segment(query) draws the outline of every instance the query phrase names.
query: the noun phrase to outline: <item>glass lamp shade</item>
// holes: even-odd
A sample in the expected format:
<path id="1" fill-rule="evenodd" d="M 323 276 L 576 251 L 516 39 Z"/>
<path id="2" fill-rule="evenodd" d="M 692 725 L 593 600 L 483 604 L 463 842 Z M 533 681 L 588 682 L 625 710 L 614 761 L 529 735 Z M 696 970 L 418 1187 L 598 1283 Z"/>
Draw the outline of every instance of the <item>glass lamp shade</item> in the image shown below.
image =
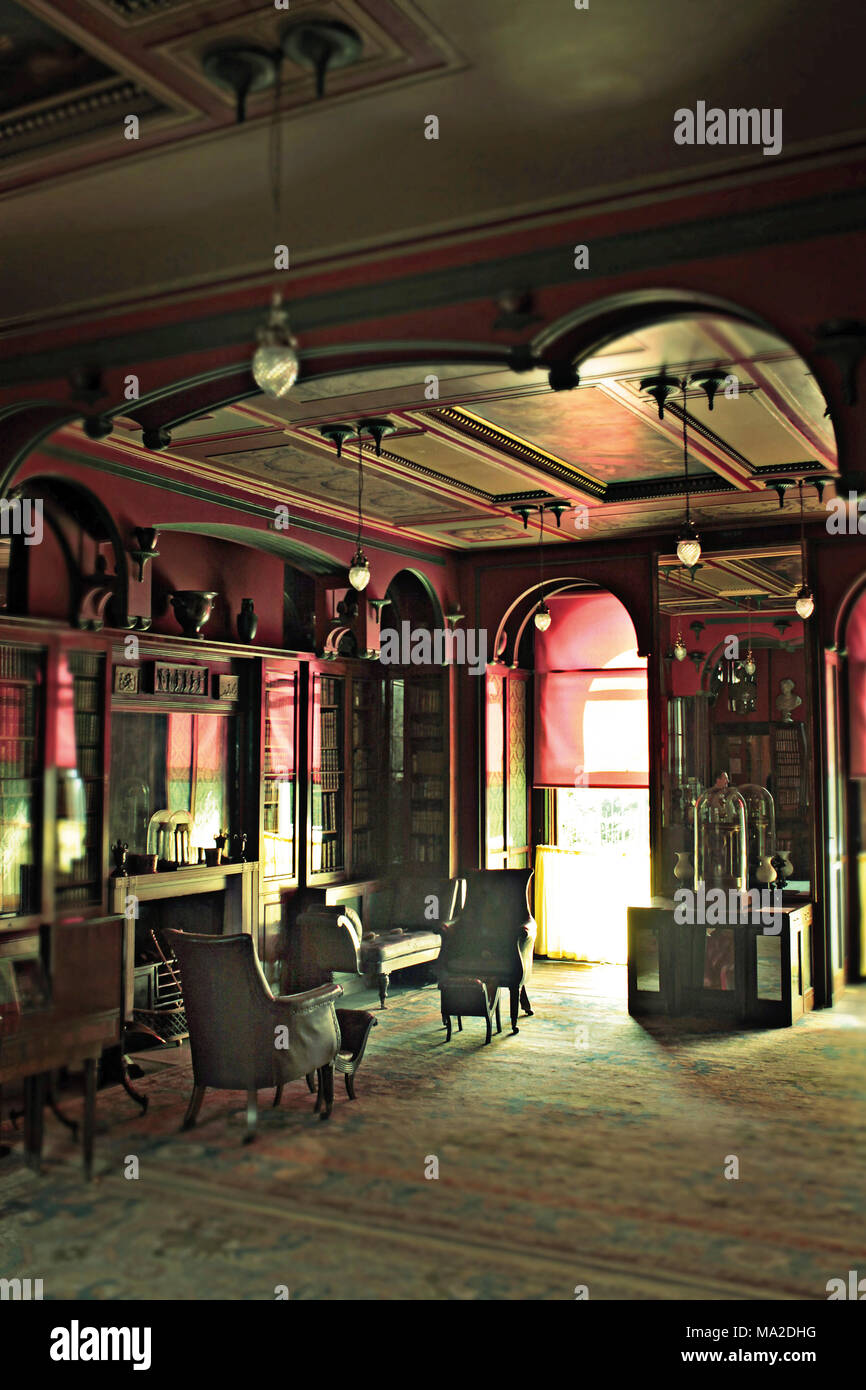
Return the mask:
<path id="1" fill-rule="evenodd" d="M 359 591 L 364 590 L 368 584 L 371 576 L 370 566 L 366 556 L 361 548 L 358 548 L 353 556 L 349 571 L 349 581 L 352 587 Z"/>
<path id="2" fill-rule="evenodd" d="M 798 616 L 802 619 L 808 619 L 812 614 L 814 610 L 814 598 L 810 589 L 807 585 L 803 585 L 799 590 L 796 597 L 795 606 Z"/>
<path id="3" fill-rule="evenodd" d="M 743 669 L 747 676 L 751 677 L 755 675 L 757 667 L 751 648 L 747 652 L 745 660 L 743 664 Z"/>
<path id="4" fill-rule="evenodd" d="M 677 546 L 677 556 L 681 563 L 688 568 L 695 566 L 699 561 L 702 551 L 700 539 L 692 524 L 688 523 L 678 537 Z"/>
<path id="5" fill-rule="evenodd" d="M 546 604 L 542 600 L 539 604 L 534 614 L 533 621 L 537 630 L 543 632 L 550 628 L 552 618 L 551 614 Z"/>
<path id="6" fill-rule="evenodd" d="M 683 640 L 681 631 L 677 636 L 673 650 L 676 660 L 681 662 L 687 658 L 687 649 Z"/>
<path id="7" fill-rule="evenodd" d="M 255 382 L 265 394 L 273 398 L 286 397 L 290 392 L 298 378 L 299 362 L 296 350 L 297 342 L 289 329 L 286 311 L 282 308 L 280 295 L 275 293 L 267 323 L 259 330 L 259 345 L 252 359 L 252 372 Z"/>

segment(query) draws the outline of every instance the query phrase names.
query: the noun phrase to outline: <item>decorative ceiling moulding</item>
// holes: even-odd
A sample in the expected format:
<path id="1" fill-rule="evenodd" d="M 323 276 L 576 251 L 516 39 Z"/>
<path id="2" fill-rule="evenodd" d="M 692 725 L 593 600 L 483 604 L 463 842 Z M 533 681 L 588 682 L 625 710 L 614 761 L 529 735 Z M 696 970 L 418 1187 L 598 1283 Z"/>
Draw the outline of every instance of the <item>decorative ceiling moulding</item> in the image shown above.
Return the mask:
<path id="1" fill-rule="evenodd" d="M 202 61 L 216 49 L 247 48 L 282 57 L 280 79 L 280 111 L 287 112 L 375 91 L 394 82 L 404 84 L 419 80 L 434 72 L 452 71 L 464 65 L 448 43 L 406 0 L 373 0 L 362 7 L 356 0 L 332 0 L 326 5 L 293 1 L 290 9 L 264 5 L 252 11 L 238 5 L 233 16 L 222 11 L 218 24 L 200 25 L 153 48 L 168 67 L 182 70 L 188 79 L 208 87 L 231 111 L 237 98 L 209 76 Z M 336 45 L 325 75 L 325 86 L 320 98 L 317 94 L 317 77 L 309 65 L 308 46 L 298 34 L 299 25 L 317 21 L 332 25 Z M 246 119 L 270 118 L 273 108 L 273 82 L 266 89 L 250 93 Z M 213 10 L 209 4 L 198 5 L 202 17 Z"/>
<path id="2" fill-rule="evenodd" d="M 446 406 L 428 412 L 436 419 L 452 427 L 458 432 L 487 445 L 506 457 L 515 458 L 539 468 L 543 472 L 562 478 L 587 495 L 603 498 L 605 494 L 605 486 L 569 465 L 515 438 L 487 423 L 477 420 L 458 408 Z"/>

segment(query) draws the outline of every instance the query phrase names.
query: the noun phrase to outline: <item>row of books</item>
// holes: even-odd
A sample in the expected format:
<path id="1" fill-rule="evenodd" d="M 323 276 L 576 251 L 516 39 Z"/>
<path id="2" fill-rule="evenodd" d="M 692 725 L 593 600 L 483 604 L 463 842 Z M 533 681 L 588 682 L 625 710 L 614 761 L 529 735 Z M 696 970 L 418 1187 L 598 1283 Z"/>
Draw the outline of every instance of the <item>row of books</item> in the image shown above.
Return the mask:
<path id="1" fill-rule="evenodd" d="M 13 782 L 19 780 L 29 781 L 37 774 L 37 761 L 35 755 L 35 743 L 15 742 L 0 741 L 0 780 Z M 3 795 L 23 795 L 22 789 L 17 790 L 13 787 L 3 787 Z"/>
<path id="2" fill-rule="evenodd" d="M 103 657 L 98 653 L 83 651 L 72 651 L 68 657 L 70 670 L 75 677 L 98 677 L 101 673 Z"/>
<path id="3" fill-rule="evenodd" d="M 426 777 L 414 781 L 412 787 L 412 797 L 416 800 L 429 800 L 438 801 L 443 799 L 444 793 L 444 783 L 442 777 Z"/>
<path id="4" fill-rule="evenodd" d="M 322 705 L 336 705 L 338 702 L 338 678 L 322 676 L 321 678 L 320 692 Z"/>
<path id="5" fill-rule="evenodd" d="M 75 713 L 75 726 L 76 742 L 78 746 L 97 746 L 100 741 L 100 722 L 97 714 L 85 713 Z"/>
<path id="6" fill-rule="evenodd" d="M 429 774 L 435 775 L 443 773 L 443 756 L 441 752 L 429 750 L 420 750 L 413 753 L 411 759 L 411 773 L 413 777 L 422 776 Z"/>
<path id="7" fill-rule="evenodd" d="M 430 835 L 438 835 L 442 833 L 444 826 L 444 817 L 442 811 L 424 810 L 413 809 L 411 816 L 411 830 L 413 834 Z"/>
<path id="8" fill-rule="evenodd" d="M 434 739 L 441 740 L 443 732 L 443 728 L 441 722 L 432 722 L 415 719 L 410 722 L 409 736 L 416 739 Z"/>
<path id="9" fill-rule="evenodd" d="M 333 710 L 322 710 L 320 714 L 321 726 L 321 744 L 323 748 L 337 748 L 339 728 L 337 712 Z"/>
<path id="10" fill-rule="evenodd" d="M 325 840 L 314 850 L 314 872 L 327 872 L 342 868 L 342 850 L 339 840 Z M 315 866 L 318 859 L 318 867 Z"/>
<path id="11" fill-rule="evenodd" d="M 0 686 L 0 738 L 11 738 L 34 737 L 36 729 L 36 709 L 32 691 L 22 686 Z"/>
<path id="12" fill-rule="evenodd" d="M 321 752 L 320 763 L 320 770 L 332 772 L 341 771 L 341 765 L 338 754 L 337 748 L 324 747 L 319 751 Z"/>
<path id="13" fill-rule="evenodd" d="M 320 802 L 320 813 L 319 817 L 320 827 L 324 832 L 336 832 L 338 828 L 338 809 L 336 792 L 332 791 L 322 794 Z"/>
<path id="14" fill-rule="evenodd" d="M 410 688 L 410 712 L 424 714 L 441 713 L 442 707 L 442 694 L 441 687 L 437 686 L 423 687 L 415 686 Z"/>
<path id="15" fill-rule="evenodd" d="M 101 684 L 100 680 L 76 678 L 74 682 L 74 701 L 76 712 L 98 712 L 100 708 L 100 700 Z"/>
<path id="16" fill-rule="evenodd" d="M 0 681 L 4 678 L 31 680 L 36 680 L 39 664 L 39 654 L 13 645 L 1 644 L 0 649 Z"/>

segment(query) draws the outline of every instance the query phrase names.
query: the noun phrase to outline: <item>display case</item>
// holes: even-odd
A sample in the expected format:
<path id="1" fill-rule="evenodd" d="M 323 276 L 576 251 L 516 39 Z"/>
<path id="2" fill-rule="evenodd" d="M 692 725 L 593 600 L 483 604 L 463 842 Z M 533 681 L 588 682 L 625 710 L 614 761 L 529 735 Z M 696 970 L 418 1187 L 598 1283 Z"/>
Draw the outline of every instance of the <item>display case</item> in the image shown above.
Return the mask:
<path id="1" fill-rule="evenodd" d="M 58 849 L 55 876 L 55 894 L 58 908 L 101 905 L 104 896 L 103 828 L 106 656 L 102 652 L 77 648 L 59 655 L 59 704 L 57 812 Z"/>
<path id="2" fill-rule="evenodd" d="M 722 772 L 712 787 L 697 797 L 694 808 L 694 854 L 695 888 L 747 891 L 748 885 L 747 821 L 746 804 L 740 792 L 729 784 L 728 775 Z"/>
<path id="3" fill-rule="evenodd" d="M 344 675 L 325 674 L 314 670 L 311 674 L 311 731 L 309 833 L 308 840 L 309 860 L 308 877 L 314 879 L 343 872 L 347 869 L 345 732 L 346 680 Z"/>
<path id="4" fill-rule="evenodd" d="M 738 789 L 746 803 L 747 821 L 749 886 L 768 887 L 776 878 L 776 871 L 771 862 L 776 853 L 775 802 L 767 788 L 753 783 L 740 784 Z"/>
<path id="5" fill-rule="evenodd" d="M 389 834 L 388 857 L 391 870 L 447 875 L 450 871 L 452 818 L 450 766 L 449 672 L 403 673 L 388 681 L 388 816 Z"/>

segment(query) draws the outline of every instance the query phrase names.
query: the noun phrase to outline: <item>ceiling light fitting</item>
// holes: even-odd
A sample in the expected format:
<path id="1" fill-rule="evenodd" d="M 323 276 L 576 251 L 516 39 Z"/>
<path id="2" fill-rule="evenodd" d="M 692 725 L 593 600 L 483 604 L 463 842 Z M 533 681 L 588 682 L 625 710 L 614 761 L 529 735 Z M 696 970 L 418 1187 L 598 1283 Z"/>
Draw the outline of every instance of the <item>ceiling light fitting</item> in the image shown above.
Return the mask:
<path id="1" fill-rule="evenodd" d="M 313 70 L 315 76 L 316 98 L 324 97 L 326 76 L 330 71 L 349 66 L 358 60 L 362 51 L 362 40 L 357 31 L 346 23 L 326 18 L 311 18 L 293 21 L 283 29 L 281 40 L 282 54 L 297 65 Z"/>
<path id="2" fill-rule="evenodd" d="M 362 521 L 363 468 L 363 450 L 360 431 L 358 437 L 358 520 L 356 548 L 349 567 L 349 581 L 354 590 L 361 591 L 366 588 L 370 580 L 371 574 L 369 562 L 361 545 Z"/>
<path id="3" fill-rule="evenodd" d="M 692 579 L 702 552 L 700 537 L 691 519 L 688 465 L 687 436 L 686 379 L 682 381 L 683 401 L 682 417 L 686 514 L 685 523 L 677 539 L 677 555 L 683 565 L 692 571 Z"/>
<path id="4" fill-rule="evenodd" d="M 798 615 L 801 619 L 806 620 L 814 613 L 814 598 L 812 592 L 807 583 L 807 569 L 805 535 L 804 507 L 803 492 L 803 479 L 799 479 L 799 492 L 801 556 L 801 586 L 796 595 L 795 608 Z"/>

